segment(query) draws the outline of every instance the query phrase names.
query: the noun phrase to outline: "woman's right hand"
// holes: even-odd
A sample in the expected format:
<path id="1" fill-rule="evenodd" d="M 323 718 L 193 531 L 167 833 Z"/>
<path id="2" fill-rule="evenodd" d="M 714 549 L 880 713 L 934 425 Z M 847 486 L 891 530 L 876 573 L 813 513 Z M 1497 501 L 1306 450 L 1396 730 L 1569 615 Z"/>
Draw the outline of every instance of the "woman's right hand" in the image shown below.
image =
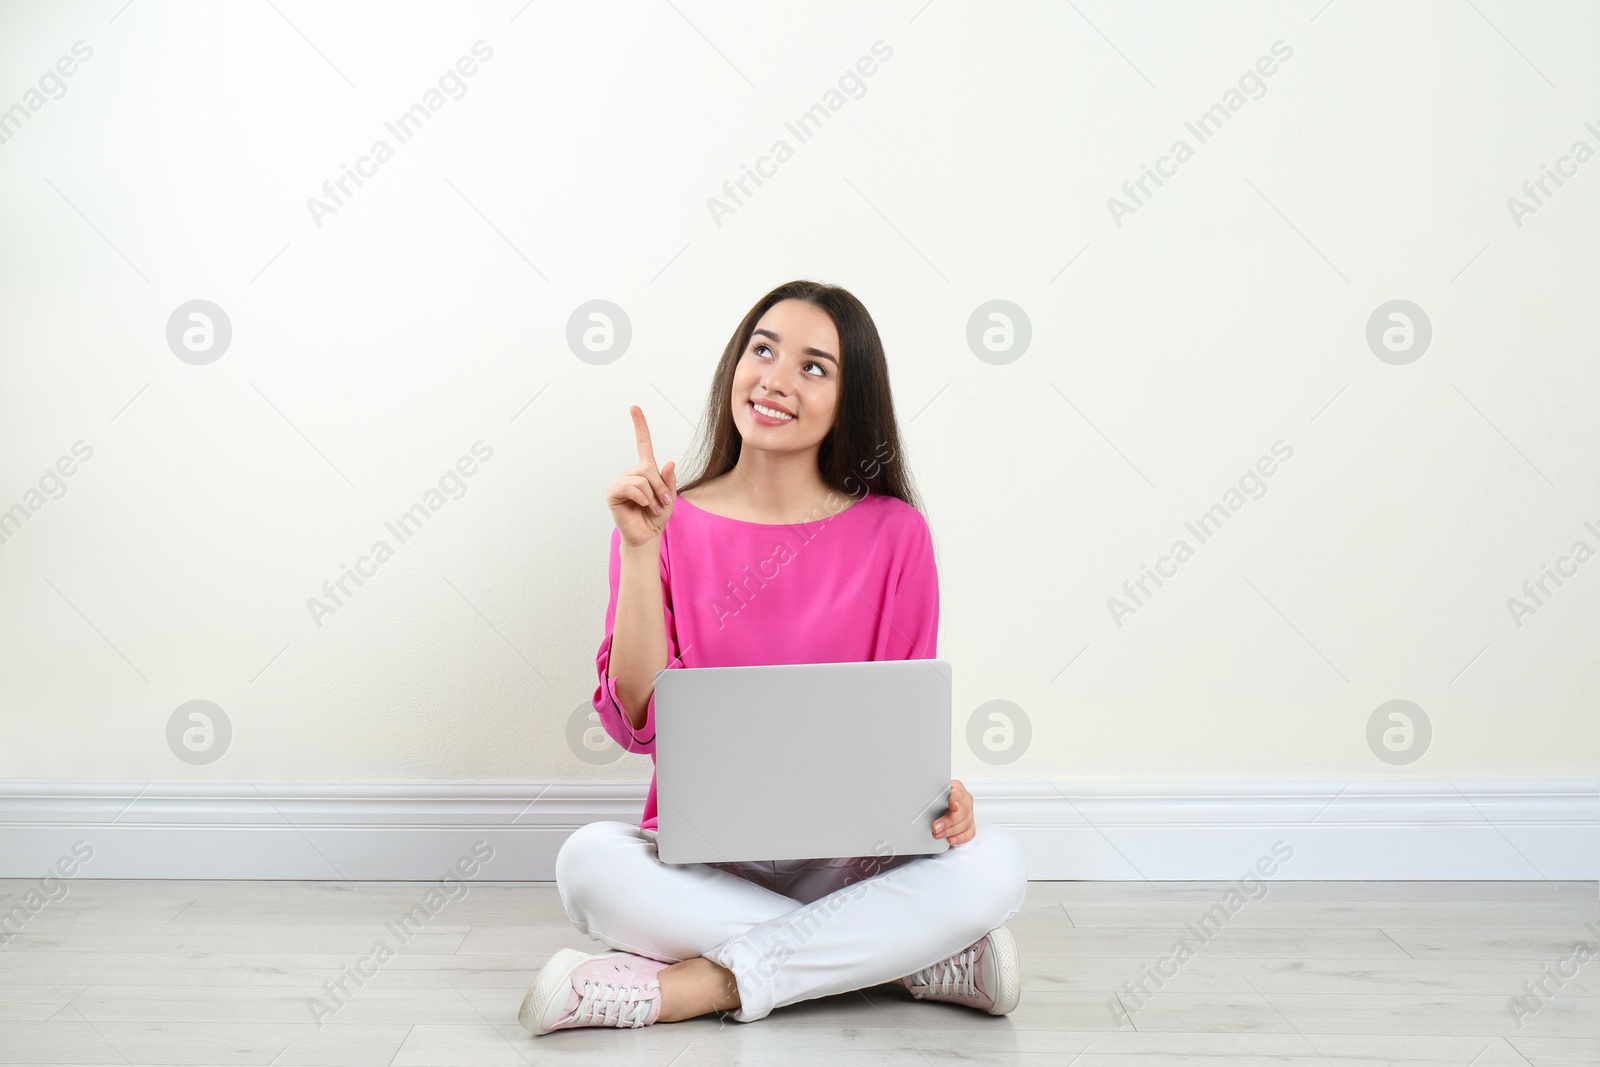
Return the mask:
<path id="1" fill-rule="evenodd" d="M 635 428 L 639 463 L 625 471 L 607 490 L 607 502 L 625 547 L 642 547 L 658 540 L 670 516 L 676 495 L 675 461 L 669 461 L 665 468 L 657 468 L 647 425 L 642 410 L 635 404 L 630 409 Z"/>

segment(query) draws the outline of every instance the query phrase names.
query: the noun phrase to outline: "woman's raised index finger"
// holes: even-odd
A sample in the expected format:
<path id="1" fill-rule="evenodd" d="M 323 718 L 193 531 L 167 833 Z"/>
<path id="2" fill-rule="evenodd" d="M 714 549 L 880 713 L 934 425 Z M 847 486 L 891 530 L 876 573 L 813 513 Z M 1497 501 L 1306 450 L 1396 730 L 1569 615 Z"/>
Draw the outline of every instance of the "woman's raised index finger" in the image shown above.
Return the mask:
<path id="1" fill-rule="evenodd" d="M 655 465 L 655 458 L 646 420 L 641 408 L 635 405 L 630 408 L 636 431 L 636 442 L 640 461 Z"/>

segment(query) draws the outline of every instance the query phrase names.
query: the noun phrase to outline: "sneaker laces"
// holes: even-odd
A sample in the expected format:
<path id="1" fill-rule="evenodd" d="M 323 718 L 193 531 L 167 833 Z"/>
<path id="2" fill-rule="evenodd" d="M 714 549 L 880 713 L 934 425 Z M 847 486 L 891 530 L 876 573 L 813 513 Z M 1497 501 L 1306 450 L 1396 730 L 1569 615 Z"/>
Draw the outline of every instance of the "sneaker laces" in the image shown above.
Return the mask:
<path id="1" fill-rule="evenodd" d="M 981 994 L 977 987 L 977 970 L 976 963 L 980 950 L 975 944 L 915 974 L 912 979 L 912 984 L 926 986 L 930 995 L 978 998 Z"/>
<path id="2" fill-rule="evenodd" d="M 603 981 L 595 978 L 583 978 L 579 990 L 580 1002 L 573 1010 L 573 1021 L 583 1025 L 603 1025 L 641 1027 L 646 1024 L 654 998 L 647 994 L 658 984 L 654 981 L 643 985 L 632 983 Z"/>

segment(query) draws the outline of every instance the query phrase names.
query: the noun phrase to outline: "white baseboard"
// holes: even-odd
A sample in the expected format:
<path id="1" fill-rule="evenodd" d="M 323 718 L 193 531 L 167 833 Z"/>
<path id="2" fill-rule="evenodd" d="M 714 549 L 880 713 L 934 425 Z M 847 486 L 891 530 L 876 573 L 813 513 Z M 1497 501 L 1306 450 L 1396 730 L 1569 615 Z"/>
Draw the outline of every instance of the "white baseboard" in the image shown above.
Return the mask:
<path id="1" fill-rule="evenodd" d="M 1376 781 L 1238 780 L 1166 783 L 969 782 L 980 819 L 1007 826 L 1024 845 L 1034 880 L 1236 880 L 1280 841 L 1293 852 L 1272 877 L 1276 880 L 1589 880 L 1600 878 L 1600 780 L 1534 778 L 1463 781 Z M 11 780 L 0 781 L 0 877 L 38 879 L 82 841 L 93 857 L 78 865 L 76 877 L 121 878 L 437 880 L 481 840 L 494 846 L 494 858 L 477 877 L 486 880 L 551 880 L 557 848 L 574 828 L 599 818 L 637 823 L 647 789 L 643 783 L 256 782 Z"/>

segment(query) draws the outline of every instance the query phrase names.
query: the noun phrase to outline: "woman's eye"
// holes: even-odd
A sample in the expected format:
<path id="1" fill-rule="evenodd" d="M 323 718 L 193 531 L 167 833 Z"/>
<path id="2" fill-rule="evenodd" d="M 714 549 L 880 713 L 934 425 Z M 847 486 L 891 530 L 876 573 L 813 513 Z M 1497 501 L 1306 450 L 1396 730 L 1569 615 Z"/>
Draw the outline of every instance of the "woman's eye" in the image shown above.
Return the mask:
<path id="1" fill-rule="evenodd" d="M 760 356 L 764 351 L 770 355 L 772 351 L 771 347 L 764 343 L 757 343 L 751 347 L 751 352 Z M 818 369 L 821 373 L 814 376 L 821 377 L 826 377 L 826 370 L 819 361 L 811 360 L 803 364 L 803 368 L 814 367 Z"/>

